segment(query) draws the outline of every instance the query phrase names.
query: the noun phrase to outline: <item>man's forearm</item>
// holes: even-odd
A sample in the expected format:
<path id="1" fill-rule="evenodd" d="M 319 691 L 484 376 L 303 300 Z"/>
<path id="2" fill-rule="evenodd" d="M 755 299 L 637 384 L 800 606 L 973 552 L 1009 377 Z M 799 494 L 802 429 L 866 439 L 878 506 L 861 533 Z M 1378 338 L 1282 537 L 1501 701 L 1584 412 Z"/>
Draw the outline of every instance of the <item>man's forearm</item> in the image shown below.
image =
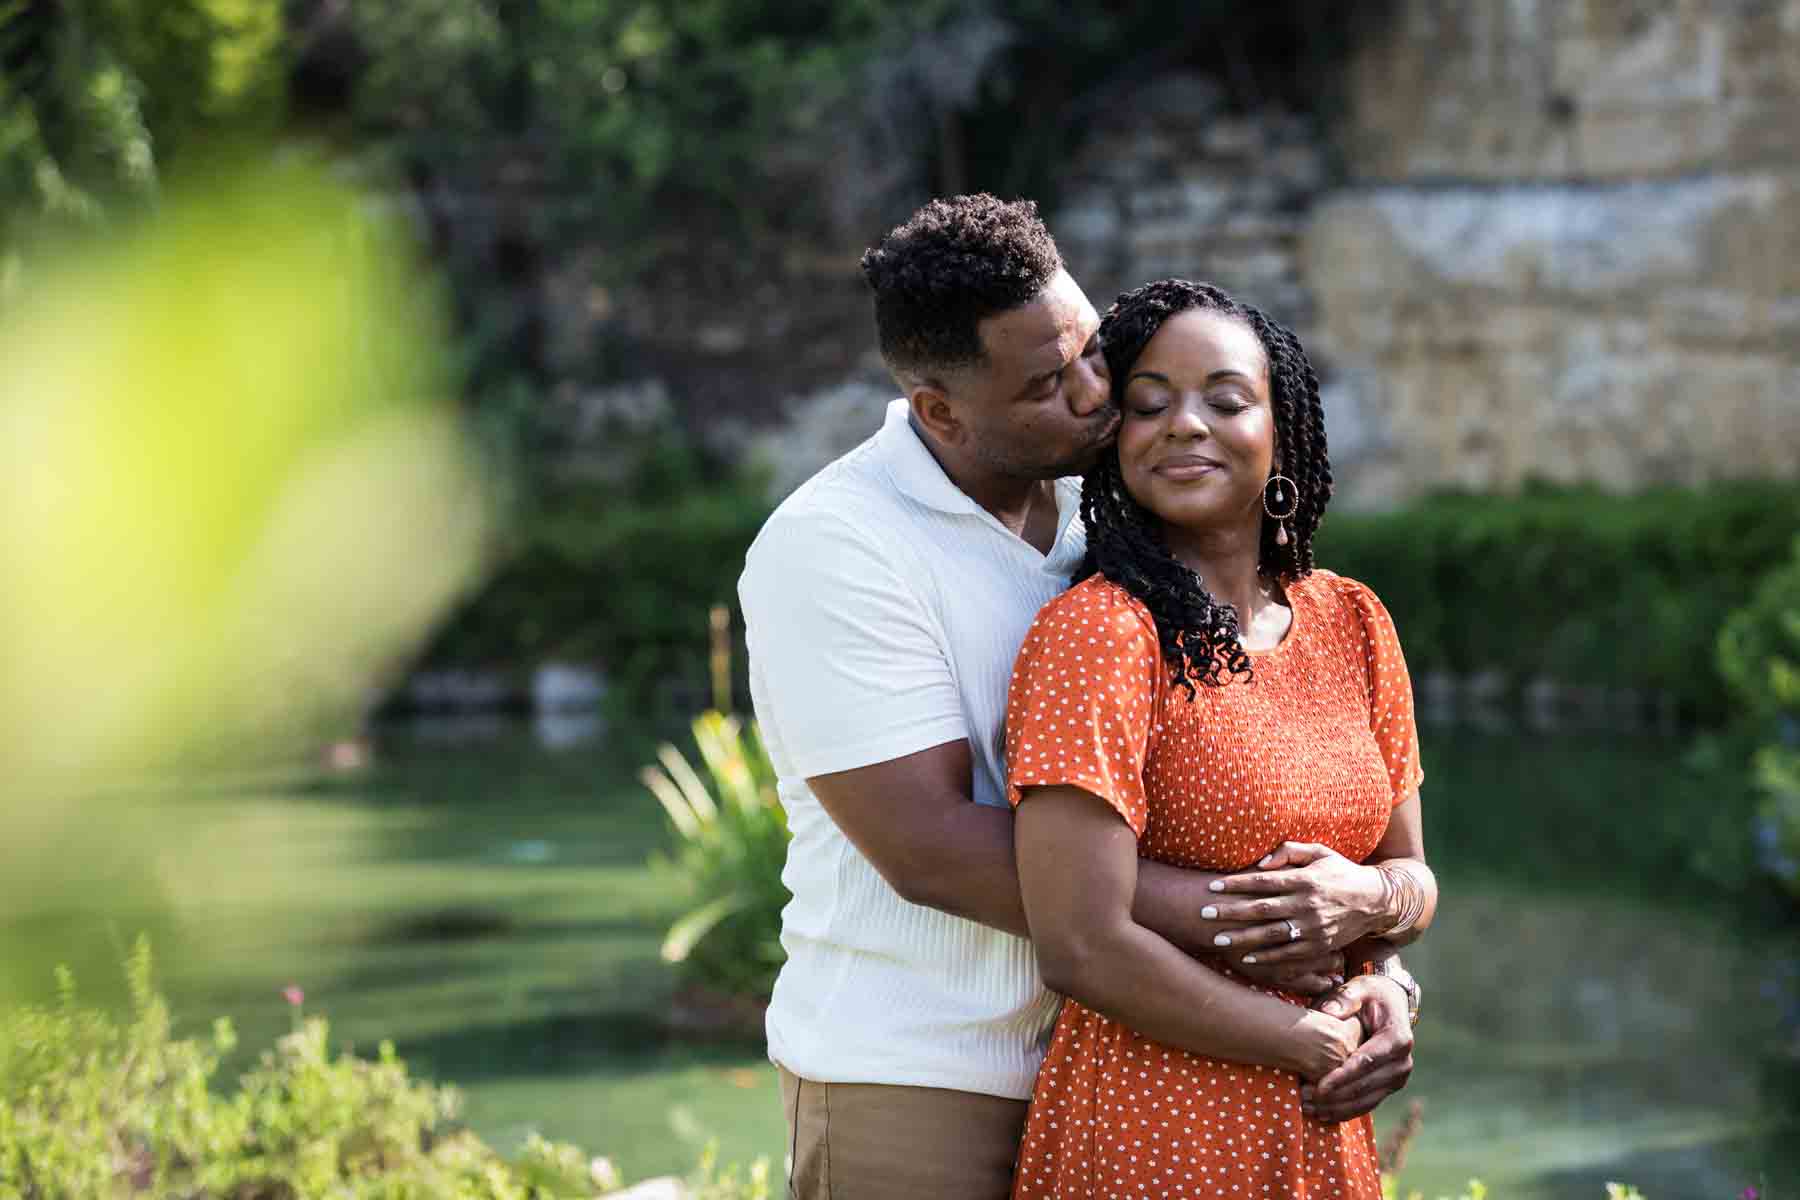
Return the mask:
<path id="1" fill-rule="evenodd" d="M 1184 869 L 1140 858 L 1131 915 L 1137 924 L 1156 933 L 1172 944 L 1192 955 L 1212 955 L 1218 952 L 1210 941 L 1212 931 L 1202 923 L 1201 913 L 1209 898 L 1217 899 L 1208 889 L 1209 882 L 1222 876 L 1216 872 Z"/>
<path id="2" fill-rule="evenodd" d="M 1013 816 L 1012 811 L 969 801 L 953 805 L 892 871 L 882 872 L 904 899 L 1023 937 L 1029 934 L 1021 898 L 1013 842 Z"/>
<path id="3" fill-rule="evenodd" d="M 1020 936 L 1028 936 L 1013 845 L 1013 812 L 970 802 L 956 806 L 931 838 L 923 840 L 893 881 L 902 898 Z M 1219 875 L 1140 859 L 1132 919 L 1181 948 L 1195 954 L 1216 952 L 1200 929 L 1200 912 L 1210 894 L 1206 885 Z"/>

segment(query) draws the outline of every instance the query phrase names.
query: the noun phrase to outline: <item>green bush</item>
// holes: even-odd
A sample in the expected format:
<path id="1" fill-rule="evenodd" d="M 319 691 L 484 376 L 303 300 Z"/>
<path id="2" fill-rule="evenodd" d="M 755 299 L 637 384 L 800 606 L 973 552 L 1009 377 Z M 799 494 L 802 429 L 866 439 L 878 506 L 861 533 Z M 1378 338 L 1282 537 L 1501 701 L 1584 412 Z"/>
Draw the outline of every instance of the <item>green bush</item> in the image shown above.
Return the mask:
<path id="1" fill-rule="evenodd" d="M 1541 676 L 1569 683 L 1648 689 L 1674 696 L 1687 716 L 1712 725 L 1726 718 L 1730 698 L 1716 665 L 1715 642 L 1722 617 L 1744 603 L 1800 531 L 1800 484 L 1763 482 L 1716 485 L 1703 490 L 1668 489 L 1621 497 L 1589 489 L 1535 488 L 1515 497 L 1444 494 L 1387 514 L 1332 514 L 1318 539 L 1318 563 L 1371 585 L 1394 613 L 1414 675 L 1433 670 L 1465 675 L 1496 668 L 1518 684 Z"/>
<path id="2" fill-rule="evenodd" d="M 668 812 L 681 844 L 673 857 L 659 860 L 687 895 L 692 906 L 671 926 L 663 946 L 663 958 L 680 965 L 688 980 L 727 994 L 768 998 L 783 958 L 780 913 L 789 896 L 780 881 L 788 838 L 785 818 L 776 796 L 774 774 L 754 726 L 747 733 L 736 718 L 709 711 L 695 720 L 692 730 L 711 788 L 673 745 L 662 746 L 659 766 L 644 767 L 640 778 Z"/>
<path id="3" fill-rule="evenodd" d="M 504 1158 L 454 1122 L 458 1093 L 413 1079 L 387 1043 L 374 1061 L 329 1053 L 326 1021 L 302 1020 L 226 1095 L 212 1089 L 220 1058 L 236 1045 L 230 1022 L 219 1020 L 206 1040 L 174 1039 L 167 1005 L 152 987 L 149 945 L 141 938 L 127 965 L 133 1012 L 127 1026 L 78 1005 L 70 973 L 60 970 L 57 1006 L 0 1011 L 0 1200 L 93 1200 L 145 1196 L 214 1200 L 548 1200 L 601 1195 L 620 1186 L 607 1162 L 532 1135 L 517 1157 Z M 717 1172 L 709 1156 L 696 1183 L 696 1200 L 767 1200 L 769 1167 Z"/>
<path id="4" fill-rule="evenodd" d="M 552 657 L 599 661 L 606 669 L 614 715 L 670 722 L 697 710 L 706 694 L 709 608 L 716 603 L 733 603 L 746 551 L 771 509 L 762 480 L 718 465 L 691 446 L 667 439 L 647 448 L 619 481 L 561 488 L 521 517 L 508 559 L 486 587 L 453 619 L 428 655 L 433 662 L 460 664 L 528 664 Z"/>
<path id="5" fill-rule="evenodd" d="M 1765 866 L 1794 894 L 1800 897 L 1800 539 L 1796 539 L 1791 560 L 1764 580 L 1749 603 L 1731 616 L 1718 640 L 1720 670 L 1744 710 L 1742 729 L 1744 742 L 1751 746 L 1748 765 L 1762 798 L 1759 844 Z"/>

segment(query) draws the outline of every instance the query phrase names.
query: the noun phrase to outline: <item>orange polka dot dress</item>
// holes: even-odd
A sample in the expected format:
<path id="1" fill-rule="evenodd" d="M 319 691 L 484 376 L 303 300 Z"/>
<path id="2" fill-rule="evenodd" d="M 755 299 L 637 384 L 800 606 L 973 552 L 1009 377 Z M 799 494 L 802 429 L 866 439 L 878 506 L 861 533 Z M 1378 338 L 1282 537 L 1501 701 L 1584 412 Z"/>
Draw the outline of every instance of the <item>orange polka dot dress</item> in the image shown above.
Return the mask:
<path id="1" fill-rule="evenodd" d="M 1410 683 L 1390 616 L 1369 588 L 1323 570 L 1286 587 L 1294 621 L 1278 647 L 1251 655 L 1255 678 L 1185 693 L 1161 657 L 1153 619 L 1139 600 L 1097 575 L 1047 603 L 1026 636 L 1011 683 L 1005 736 L 1011 801 L 1031 786 L 1078 785 L 1110 803 L 1138 835 L 1140 856 L 1182 867 L 1223 871 L 1247 868 L 1288 839 L 1324 843 L 1352 860 L 1364 860 L 1383 836 L 1392 808 L 1417 790 L 1421 777 Z M 1015 1177 L 1014 1200 L 1132 1197 L 1375 1200 L 1380 1194 L 1374 1129 L 1369 1116 L 1331 1126 L 1302 1116 L 1297 1074 L 1223 1061 L 1158 1043 L 1069 999 L 1063 1006 L 1035 1086 Z M 1308 1002 L 1299 995 L 1259 988 L 1298 1006 Z M 1230 979 L 1257 986 L 1210 962 Z"/>

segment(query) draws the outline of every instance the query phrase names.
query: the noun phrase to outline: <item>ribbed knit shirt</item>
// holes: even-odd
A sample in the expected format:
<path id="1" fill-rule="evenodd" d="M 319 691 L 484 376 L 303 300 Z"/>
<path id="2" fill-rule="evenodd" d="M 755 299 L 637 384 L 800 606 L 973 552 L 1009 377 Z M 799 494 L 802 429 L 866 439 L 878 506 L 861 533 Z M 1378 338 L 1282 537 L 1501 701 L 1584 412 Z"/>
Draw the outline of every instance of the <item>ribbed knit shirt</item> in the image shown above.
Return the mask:
<path id="1" fill-rule="evenodd" d="M 1057 481 L 1057 539 L 1047 556 L 1010 531 L 953 484 L 909 423 L 906 402 L 895 400 L 877 434 L 803 484 L 771 515 L 749 552 L 738 590 L 746 624 L 754 705 L 793 835 L 782 880 L 793 896 L 782 915 L 785 955 L 766 1020 L 770 1057 L 810 1081 L 942 1087 L 1019 1099 L 1028 1099 L 1059 1003 L 1043 986 L 1029 941 L 901 898 L 824 811 L 806 781 L 966 739 L 972 748 L 974 803 L 1006 806 L 1003 718 L 1014 659 L 1039 607 L 1065 588 L 1085 549 L 1077 480 Z"/>

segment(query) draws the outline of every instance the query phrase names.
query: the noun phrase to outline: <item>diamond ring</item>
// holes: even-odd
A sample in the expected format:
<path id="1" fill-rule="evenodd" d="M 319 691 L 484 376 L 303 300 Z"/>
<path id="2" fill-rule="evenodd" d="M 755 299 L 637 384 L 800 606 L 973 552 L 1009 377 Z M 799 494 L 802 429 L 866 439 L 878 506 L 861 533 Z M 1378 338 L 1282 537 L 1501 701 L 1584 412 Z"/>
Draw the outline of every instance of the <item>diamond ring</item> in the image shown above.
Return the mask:
<path id="1" fill-rule="evenodd" d="M 1287 924 L 1290 931 L 1290 941 L 1300 939 L 1302 935 L 1301 931 L 1295 922 L 1291 919 L 1285 919 L 1285 923 Z"/>

